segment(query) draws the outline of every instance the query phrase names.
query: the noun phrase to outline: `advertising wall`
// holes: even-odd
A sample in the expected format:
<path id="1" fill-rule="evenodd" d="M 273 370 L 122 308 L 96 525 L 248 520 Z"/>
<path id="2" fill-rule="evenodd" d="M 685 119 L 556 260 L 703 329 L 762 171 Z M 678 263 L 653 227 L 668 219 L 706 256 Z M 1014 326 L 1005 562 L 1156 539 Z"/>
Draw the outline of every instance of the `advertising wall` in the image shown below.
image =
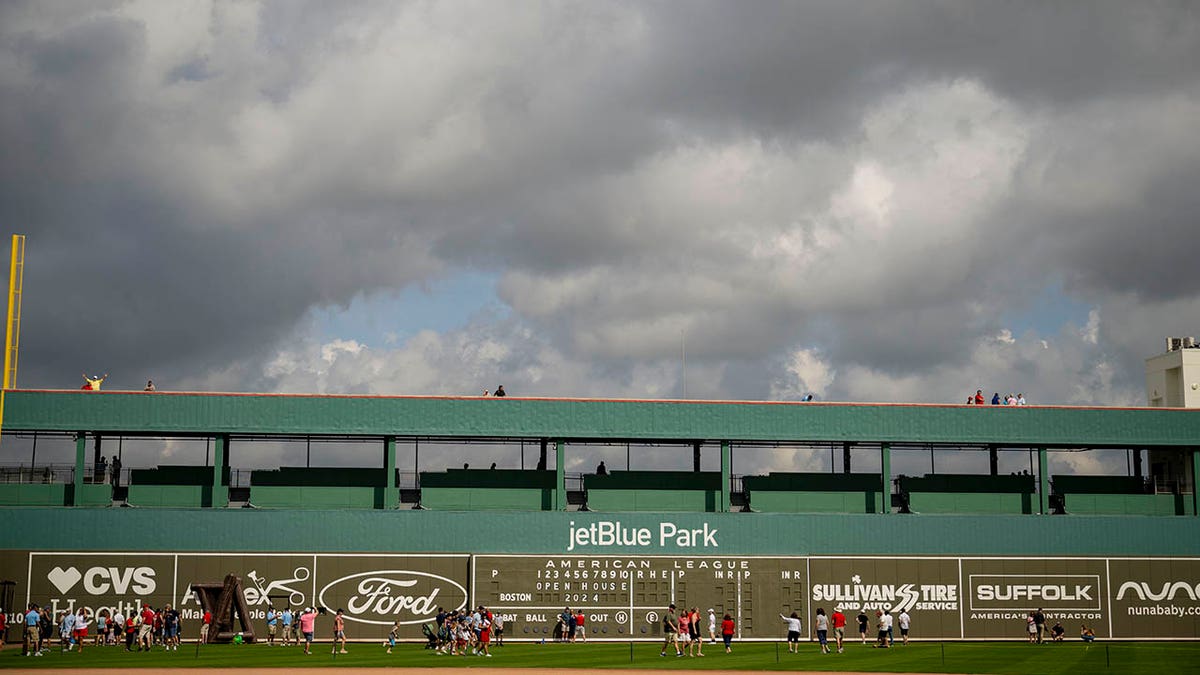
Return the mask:
<path id="1" fill-rule="evenodd" d="M 86 606 L 93 615 L 101 609 L 131 611 L 145 602 L 157 607 L 170 603 L 182 610 L 185 637 L 198 631 L 199 602 L 190 591 L 191 583 L 220 581 L 229 573 L 239 575 L 254 622 L 264 622 L 267 607 L 322 607 L 345 610 L 350 639 L 381 639 L 398 619 L 406 639 L 420 639 L 420 624 L 432 621 L 439 607 L 451 610 L 483 604 L 506 618 L 506 634 L 513 639 L 548 639 L 563 607 L 582 608 L 588 618 L 589 639 L 661 640 L 661 616 L 669 603 L 733 616 L 741 640 L 778 639 L 785 630 L 779 614 L 799 613 L 809 634 L 815 609 L 841 609 L 850 620 L 849 633 L 857 633 L 854 618 L 861 612 L 870 616 L 873 632 L 875 611 L 910 613 L 914 639 L 1025 640 L 1025 616 L 1041 607 L 1050 626 L 1059 620 L 1071 637 L 1086 623 L 1102 639 L 1200 639 L 1200 558 L 864 556 L 538 555 L 125 552 L 0 551 L 0 579 L 15 582 L 10 619 L 30 600 L 60 611 Z M 325 616 L 318 621 L 319 636 L 332 629 L 332 620 Z"/>
<path id="2" fill-rule="evenodd" d="M 311 607 L 344 610 L 349 638 L 378 639 L 386 636 L 395 621 L 402 623 L 401 636 L 410 639 L 421 637 L 420 624 L 432 619 L 439 606 L 457 610 L 468 605 L 467 581 L 469 561 L 468 555 L 290 554 L 268 553 L 62 553 L 32 552 L 18 556 L 6 552 L 4 574 L 15 557 L 25 558 L 27 583 L 19 584 L 15 599 L 23 606 L 32 601 L 57 611 L 86 607 L 92 616 L 105 609 L 127 615 L 145 603 L 159 609 L 168 603 L 180 610 L 185 637 L 194 637 L 200 626 L 201 604 L 190 588 L 194 582 L 221 582 L 228 573 L 241 577 L 243 593 L 258 635 L 265 635 L 266 610 Z M 332 630 L 332 618 L 318 618 L 318 630 Z"/>

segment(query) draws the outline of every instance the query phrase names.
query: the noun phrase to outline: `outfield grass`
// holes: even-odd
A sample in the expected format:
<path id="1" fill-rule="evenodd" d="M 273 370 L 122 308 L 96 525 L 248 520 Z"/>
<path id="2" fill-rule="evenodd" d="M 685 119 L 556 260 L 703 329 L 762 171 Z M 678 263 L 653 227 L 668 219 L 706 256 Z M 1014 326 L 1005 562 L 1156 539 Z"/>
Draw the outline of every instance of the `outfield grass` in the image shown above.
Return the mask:
<path id="1" fill-rule="evenodd" d="M 1200 673 L 1200 643 L 1144 643 L 1100 642 L 1088 645 L 1077 641 L 1039 646 L 1020 643 L 916 643 L 887 650 L 867 648 L 856 642 L 848 645 L 844 654 L 822 655 L 814 644 L 802 644 L 802 654 L 788 654 L 785 645 L 773 643 L 735 643 L 733 654 L 725 654 L 719 645 L 711 645 L 705 658 L 660 657 L 656 645 L 630 644 L 512 644 L 494 649 L 493 658 L 437 656 L 418 645 L 399 644 L 389 656 L 380 644 L 350 644 L 348 655 L 331 656 L 327 642 L 316 647 L 312 656 L 304 656 L 301 648 L 258 645 L 227 645 L 202 647 L 198 656 L 194 645 L 185 645 L 175 652 L 126 653 L 123 648 L 89 647 L 83 654 L 51 652 L 41 657 L 21 657 L 19 645 L 0 651 L 0 669 L 48 669 L 70 667 L 117 668 L 218 668 L 339 666 L 343 667 L 517 667 L 568 670 L 619 668 L 675 670 L 783 670 L 952 673 L 1028 674 L 1093 673 L 1172 675 L 1178 673 Z"/>

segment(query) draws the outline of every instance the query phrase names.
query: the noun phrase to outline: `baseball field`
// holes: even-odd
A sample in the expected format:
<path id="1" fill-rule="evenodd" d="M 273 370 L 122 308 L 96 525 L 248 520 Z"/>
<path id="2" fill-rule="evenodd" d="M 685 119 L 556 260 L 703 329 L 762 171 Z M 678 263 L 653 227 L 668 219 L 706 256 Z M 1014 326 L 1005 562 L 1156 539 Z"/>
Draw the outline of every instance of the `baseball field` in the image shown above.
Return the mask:
<path id="1" fill-rule="evenodd" d="M 126 652 L 120 647 L 90 647 L 81 653 L 53 650 L 40 657 L 21 656 L 20 645 L 10 645 L 0 652 L 0 669 L 64 669 L 80 673 L 85 670 L 145 668 L 163 671 L 176 668 L 261 670 L 307 668 L 387 668 L 394 673 L 399 669 L 453 668 L 494 669 L 515 675 L 519 669 L 566 671 L 597 670 L 700 670 L 714 672 L 767 671 L 867 673 L 934 673 L 1041 674 L 1094 673 L 1129 674 L 1200 673 L 1200 642 L 1099 642 L 1090 645 L 1076 641 L 1038 646 L 1025 643 L 922 642 L 888 649 L 874 649 L 856 642 L 848 644 L 843 654 L 822 655 L 816 645 L 804 643 L 799 654 L 789 654 L 784 643 L 735 643 L 733 653 L 726 655 L 718 645 L 711 645 L 704 657 L 660 657 L 656 645 L 641 643 L 542 644 L 516 643 L 494 648 L 494 657 L 436 655 L 420 645 L 400 644 L 389 655 L 382 644 L 362 643 L 350 644 L 347 654 L 331 654 L 329 644 L 318 644 L 307 657 L 300 648 L 258 645 L 182 646 L 178 651 Z"/>

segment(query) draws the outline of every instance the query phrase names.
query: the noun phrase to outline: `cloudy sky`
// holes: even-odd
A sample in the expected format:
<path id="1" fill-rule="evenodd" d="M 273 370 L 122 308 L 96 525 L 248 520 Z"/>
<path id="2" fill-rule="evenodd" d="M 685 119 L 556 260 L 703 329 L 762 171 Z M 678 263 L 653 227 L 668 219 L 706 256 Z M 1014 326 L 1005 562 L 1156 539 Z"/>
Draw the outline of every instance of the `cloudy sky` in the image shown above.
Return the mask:
<path id="1" fill-rule="evenodd" d="M 20 386 L 77 388 L 81 371 L 112 374 L 106 388 L 140 388 L 149 377 L 170 390 L 472 395 L 501 383 L 515 395 L 795 399 L 811 391 L 821 400 L 959 402 L 976 390 L 1023 393 L 1035 404 L 1144 404 L 1142 359 L 1163 350 L 1163 336 L 1199 334 L 1200 4 L 1153 2 L 224 2 L 4 2 L 0 16 L 0 224 L 28 236 Z"/>

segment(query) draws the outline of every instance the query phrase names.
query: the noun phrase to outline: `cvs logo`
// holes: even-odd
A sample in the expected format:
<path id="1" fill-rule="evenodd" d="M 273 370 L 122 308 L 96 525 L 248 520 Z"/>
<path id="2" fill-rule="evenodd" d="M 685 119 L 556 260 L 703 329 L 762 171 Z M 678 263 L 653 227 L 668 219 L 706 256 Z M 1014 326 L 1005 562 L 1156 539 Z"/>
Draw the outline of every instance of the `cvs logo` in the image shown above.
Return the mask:
<path id="1" fill-rule="evenodd" d="M 120 595 L 131 593 L 138 595 L 146 595 L 154 593 L 156 589 L 155 569 L 143 566 L 134 568 L 100 567 L 92 567 L 83 574 L 83 587 L 89 593 L 95 595 L 102 595 L 111 592 Z"/>

